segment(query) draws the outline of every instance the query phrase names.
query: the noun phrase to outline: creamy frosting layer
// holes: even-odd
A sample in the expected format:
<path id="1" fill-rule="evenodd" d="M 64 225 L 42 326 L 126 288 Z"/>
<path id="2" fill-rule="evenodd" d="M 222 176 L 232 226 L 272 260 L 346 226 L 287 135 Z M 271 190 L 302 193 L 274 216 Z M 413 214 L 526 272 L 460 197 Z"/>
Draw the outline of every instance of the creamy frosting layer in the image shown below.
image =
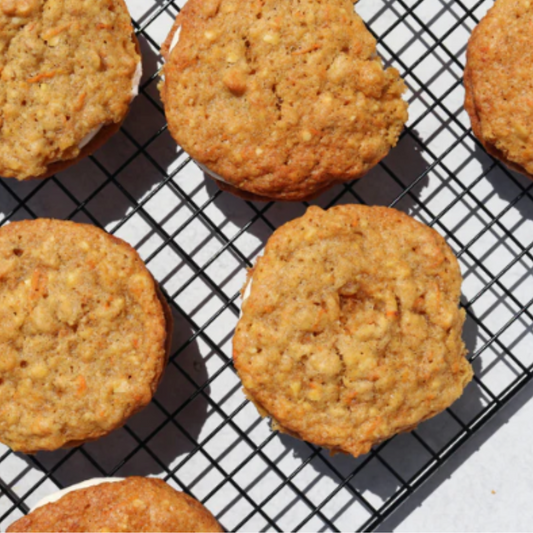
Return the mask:
<path id="1" fill-rule="evenodd" d="M 139 62 L 134 73 L 132 80 L 132 84 L 131 101 L 132 101 L 138 96 L 139 92 L 140 84 L 143 72 L 142 66 L 142 62 Z M 104 126 L 103 124 L 96 127 L 87 134 L 80 142 L 78 146 L 80 150 L 89 144 L 98 134 Z"/>
<path id="2" fill-rule="evenodd" d="M 217 180 L 231 185 L 218 174 L 210 170 L 209 168 L 195 160 L 194 160 L 196 164 L 200 167 L 202 171 L 209 175 L 213 178 Z M 181 29 L 181 25 L 176 31 L 174 35 L 171 43 L 169 49 L 169 54 L 171 54 L 174 49 L 177 45 L 180 39 Z"/>
<path id="3" fill-rule="evenodd" d="M 80 150 L 82 149 L 92 141 L 96 135 L 100 132 L 104 125 L 100 125 L 95 128 L 88 133 L 80 142 L 78 146 Z"/>
<path id="4" fill-rule="evenodd" d="M 112 477 L 114 478 L 94 478 L 74 485 L 65 489 L 59 491 L 51 495 L 44 498 L 37 503 L 31 510 L 31 512 L 47 504 L 56 502 L 66 495 L 72 492 L 99 485 L 105 483 L 113 483 L 122 481 L 126 478 Z"/>
<path id="5" fill-rule="evenodd" d="M 241 318 L 243 313 L 242 308 L 246 300 L 247 300 L 251 293 L 252 285 L 253 281 L 253 277 L 251 277 L 247 285 L 243 295 L 241 307 L 240 314 L 239 318 Z"/>
<path id="6" fill-rule="evenodd" d="M 181 25 L 176 31 L 173 37 L 171 44 L 169 48 L 169 54 L 171 53 L 178 43 L 180 38 L 181 29 Z"/>
<path id="7" fill-rule="evenodd" d="M 200 167 L 202 171 L 209 175 L 213 178 L 217 180 L 229 184 L 227 185 L 231 185 L 218 174 L 212 171 L 207 167 L 203 164 L 194 159 L 193 159 L 196 164 Z"/>

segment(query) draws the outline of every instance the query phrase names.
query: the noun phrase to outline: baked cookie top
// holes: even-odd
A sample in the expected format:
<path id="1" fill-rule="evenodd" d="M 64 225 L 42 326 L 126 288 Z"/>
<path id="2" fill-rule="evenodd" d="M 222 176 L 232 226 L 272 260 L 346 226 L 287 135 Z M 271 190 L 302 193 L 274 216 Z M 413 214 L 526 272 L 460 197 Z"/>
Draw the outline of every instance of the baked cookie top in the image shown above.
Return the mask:
<path id="1" fill-rule="evenodd" d="M 41 219 L 13 223 L 0 229 L 0 440 L 16 451 L 33 452 L 75 445 L 103 436 L 124 423 L 127 418 L 149 403 L 160 380 L 167 358 L 167 322 L 154 280 L 135 250 L 126 243 L 93 226 L 68 222 Z"/>
<path id="2" fill-rule="evenodd" d="M 7 532 L 78 532 L 95 531 L 140 532 L 162 531 L 175 532 L 218 532 L 223 531 L 211 513 L 195 499 L 183 493 L 176 491 L 163 481 L 158 479 L 131 477 L 119 482 L 107 483 L 74 491 L 62 497 L 59 501 L 40 507 L 8 527 Z"/>
<path id="3" fill-rule="evenodd" d="M 353 12 L 353 2 L 349 0 L 302 0 L 296 3 L 289 0 L 189 0 L 182 10 L 163 48 L 166 61 L 162 96 L 171 134 L 191 156 L 217 174 L 230 185 L 260 196 L 282 200 L 297 200 L 312 195 L 330 185 L 360 177 L 381 160 L 396 143 L 407 119 L 407 104 L 401 98 L 405 85 L 394 68 L 383 69 L 381 60 L 376 53 L 376 42 L 358 15 Z M 180 31 L 178 44 L 171 49 L 177 31 Z"/>
<path id="4" fill-rule="evenodd" d="M 303 217 L 287 223 L 274 233 L 249 277 L 249 289 L 242 306 L 243 313 L 234 336 L 234 362 L 247 394 L 263 414 L 269 414 L 283 431 L 335 451 L 343 451 L 356 456 L 368 452 L 372 446 L 400 432 L 413 429 L 418 423 L 442 411 L 460 396 L 472 373 L 461 337 L 465 314 L 459 307 L 461 276 L 457 260 L 444 240 L 436 231 L 393 209 L 355 205 L 344 205 L 325 211 L 312 206 Z"/>
<path id="5" fill-rule="evenodd" d="M 516 170 L 533 175 L 533 76 L 533 3 L 525 0 L 496 0 L 494 5 L 473 32 L 468 45 L 467 54 L 467 64 L 464 77 L 466 94 L 465 106 L 470 116 L 474 132 L 491 154 L 501 159 Z"/>
<path id="6" fill-rule="evenodd" d="M 75 159 L 91 136 L 103 126 L 123 122 L 132 99 L 140 59 L 128 11 L 124 0 L 0 0 L 0 176 L 17 178 L 22 180 L 47 174 L 48 166 L 59 161 Z"/>

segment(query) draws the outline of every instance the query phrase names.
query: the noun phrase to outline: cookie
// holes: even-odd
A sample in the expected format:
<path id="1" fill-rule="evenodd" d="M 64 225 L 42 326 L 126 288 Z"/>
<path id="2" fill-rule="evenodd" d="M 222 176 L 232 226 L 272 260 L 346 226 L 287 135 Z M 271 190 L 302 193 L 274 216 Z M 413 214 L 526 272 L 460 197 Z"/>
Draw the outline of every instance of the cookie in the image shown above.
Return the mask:
<path id="1" fill-rule="evenodd" d="M 268 241 L 264 254 L 249 275 L 242 305 L 242 316 L 237 326 L 233 343 L 234 363 L 247 395 L 256 405 L 260 413 L 273 418 L 274 428 L 337 452 L 345 452 L 357 456 L 368 452 L 372 446 L 398 433 L 412 430 L 421 422 L 444 410 L 459 397 L 472 376 L 461 335 L 466 313 L 458 308 L 462 278 L 457 260 L 444 240 L 436 231 L 393 209 L 346 204 L 325 211 L 311 206 L 304 216 L 280 227 Z"/>
<path id="2" fill-rule="evenodd" d="M 138 477 L 131 477 L 126 479 L 117 478 L 94 480 L 80 484 L 47 499 L 50 503 L 41 503 L 28 515 L 8 527 L 7 532 L 74 532 L 97 531 L 135 532 L 175 531 L 204 532 L 219 532 L 223 531 L 211 513 L 195 499 L 185 494 L 174 490 L 162 480 Z"/>
<path id="3" fill-rule="evenodd" d="M 0 8 L 0 176 L 24 180 L 48 177 L 92 153 L 117 131 L 128 113 L 131 101 L 137 95 L 142 72 L 139 48 L 124 0 L 1 0 Z"/>
<path id="4" fill-rule="evenodd" d="M 164 79 L 160 87 L 170 132 L 176 141 L 214 178 L 236 192 L 266 200 L 301 200 L 313 197 L 335 184 L 362 177 L 383 158 L 396 143 L 407 119 L 407 104 L 401 98 L 406 86 L 394 68 L 384 69 L 376 51 L 376 42 L 354 10 L 351 0 L 303 0 L 297 3 L 287 0 L 189 0 L 182 10 L 162 49 L 165 60 Z"/>
<path id="5" fill-rule="evenodd" d="M 467 48 L 467 62 L 464 75 L 465 95 L 465 107 L 470 117 L 473 131 L 488 152 L 511 168 L 533 178 L 533 130 L 531 126 L 533 122 L 533 36 L 531 32 L 533 21 L 533 3 L 523 0 L 496 0 L 494 5 L 473 32 Z"/>
<path id="6" fill-rule="evenodd" d="M 154 280 L 135 250 L 123 241 L 89 225 L 53 220 L 40 219 L 33 221 L 16 222 L 0 228 L 0 441 L 17 451 L 28 453 L 74 446 L 96 439 L 123 425 L 127 419 L 149 403 L 159 383 L 167 361 L 171 331 L 171 318 Z"/>

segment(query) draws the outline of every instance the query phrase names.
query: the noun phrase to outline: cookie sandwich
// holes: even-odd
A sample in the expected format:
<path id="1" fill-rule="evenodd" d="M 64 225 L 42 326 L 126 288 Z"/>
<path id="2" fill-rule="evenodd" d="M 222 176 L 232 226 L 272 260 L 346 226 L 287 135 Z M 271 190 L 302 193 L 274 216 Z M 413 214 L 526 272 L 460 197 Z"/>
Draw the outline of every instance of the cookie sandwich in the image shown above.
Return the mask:
<path id="1" fill-rule="evenodd" d="M 170 312 L 153 278 L 135 250 L 125 242 L 93 226 L 54 220 L 39 219 L 12 223 L 0 229 L 0 441 L 14 450 L 27 453 L 76 446 L 108 434 L 149 403 L 160 381 L 167 361 L 172 327 Z"/>
<path id="2" fill-rule="evenodd" d="M 139 47 L 124 0 L 93 0 L 86 2 L 75 0 L 3 0 L 0 5 L 0 176 L 22 180 L 48 177 L 70 166 L 86 156 L 91 154 L 117 131 L 128 113 L 132 100 L 138 93 L 142 70 Z"/>
<path id="3" fill-rule="evenodd" d="M 466 68 L 464 74 L 465 96 L 465 106 L 471 120 L 473 132 L 490 154 L 505 163 L 508 167 L 529 177 L 533 177 L 533 76 L 533 36 L 531 29 L 533 22 L 533 3 L 522 0 L 496 0 L 494 5 L 475 29 L 468 43 Z"/>
<path id="4" fill-rule="evenodd" d="M 270 200 L 302 200 L 316 196 L 333 185 L 362 177 L 383 158 L 396 143 L 407 119 L 407 103 L 401 98 L 406 86 L 394 68 L 384 68 L 376 50 L 376 42 L 354 10 L 351 0 L 304 0 L 296 4 L 288 0 L 189 0 L 182 10 L 162 49 L 165 60 L 164 79 L 160 87 L 170 132 L 176 141 L 221 187 L 247 199 Z"/>
<path id="5" fill-rule="evenodd" d="M 27 515 L 8 527 L 7 532 L 74 532 L 97 531 L 135 532 L 161 532 L 165 531 L 186 532 L 218 532 L 223 531 L 211 513 L 195 499 L 172 488 L 162 480 L 138 477 L 124 478 L 103 478 L 91 480 L 71 487 L 43 500 Z"/>
<path id="6" fill-rule="evenodd" d="M 347 204 L 326 210 L 311 206 L 304 216 L 280 227 L 268 241 L 264 254 L 250 273 L 245 287 L 241 318 L 237 326 L 233 343 L 234 363 L 247 395 L 262 415 L 272 418 L 274 428 L 331 450 L 356 456 L 366 453 L 375 445 L 398 433 L 412 430 L 421 422 L 439 413 L 460 397 L 472 374 L 461 335 L 466 313 L 458 307 L 462 279 L 457 260 L 448 245 L 436 231 L 393 209 Z"/>

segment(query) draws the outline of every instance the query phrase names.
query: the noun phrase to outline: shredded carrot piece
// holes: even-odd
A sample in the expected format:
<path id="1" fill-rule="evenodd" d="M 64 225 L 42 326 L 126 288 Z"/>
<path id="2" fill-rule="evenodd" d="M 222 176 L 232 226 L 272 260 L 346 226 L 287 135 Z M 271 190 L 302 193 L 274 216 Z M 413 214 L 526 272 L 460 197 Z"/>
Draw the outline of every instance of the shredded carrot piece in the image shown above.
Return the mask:
<path id="1" fill-rule="evenodd" d="M 61 33 L 65 30 L 72 24 L 68 23 L 67 23 L 63 25 L 55 28 L 50 29 L 49 31 L 42 35 L 43 39 L 47 40 Z"/>
<path id="2" fill-rule="evenodd" d="M 320 48 L 320 45 L 319 45 L 315 43 L 309 47 L 301 50 L 292 52 L 292 55 L 300 55 L 314 51 Z"/>
<path id="3" fill-rule="evenodd" d="M 364 431 L 365 436 L 368 436 L 375 431 L 375 430 L 379 425 L 381 421 L 381 417 L 377 417 L 373 423 L 367 428 L 365 432 Z"/>
<path id="4" fill-rule="evenodd" d="M 80 375 L 78 378 L 78 387 L 77 394 L 80 395 L 81 395 L 86 391 L 87 387 L 86 381 L 84 377 Z"/>
<path id="5" fill-rule="evenodd" d="M 112 29 L 112 26 L 108 24 L 103 23 L 99 23 L 96 25 L 97 29 Z"/>
<path id="6" fill-rule="evenodd" d="M 40 298 L 46 291 L 48 276 L 38 267 L 33 273 L 31 280 L 31 292 L 30 299 L 34 300 Z"/>
<path id="7" fill-rule="evenodd" d="M 357 396 L 359 392 L 353 391 L 347 394 L 346 395 L 344 401 L 347 404 L 351 403 Z"/>
<path id="8" fill-rule="evenodd" d="M 79 96 L 76 103 L 75 108 L 76 111 L 79 111 L 83 107 L 86 97 L 87 96 L 85 92 L 82 92 Z"/>
<path id="9" fill-rule="evenodd" d="M 313 329 L 317 327 L 320 323 L 323 315 L 326 314 L 326 311 L 322 306 L 318 312 L 318 316 L 317 319 L 313 325 Z"/>
<path id="10" fill-rule="evenodd" d="M 54 77 L 57 73 L 57 71 L 51 71 L 49 72 L 41 73 L 31 78 L 28 78 L 27 81 L 29 83 L 35 83 L 40 81 L 44 79 L 49 79 Z"/>

